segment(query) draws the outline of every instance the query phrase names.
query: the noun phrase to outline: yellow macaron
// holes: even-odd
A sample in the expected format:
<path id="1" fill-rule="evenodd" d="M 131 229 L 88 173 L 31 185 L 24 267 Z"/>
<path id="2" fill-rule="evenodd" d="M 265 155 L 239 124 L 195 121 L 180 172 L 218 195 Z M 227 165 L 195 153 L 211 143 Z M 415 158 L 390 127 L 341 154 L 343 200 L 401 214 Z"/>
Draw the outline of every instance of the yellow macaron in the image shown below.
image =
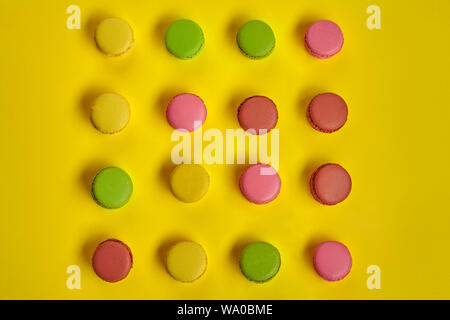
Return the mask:
<path id="1" fill-rule="evenodd" d="M 130 118 L 130 106 L 126 99 L 120 95 L 115 93 L 104 93 L 97 98 L 91 108 L 91 120 L 96 129 L 103 133 L 110 134 L 118 133 L 124 129 L 128 123 Z"/>
<path id="2" fill-rule="evenodd" d="M 175 168 L 172 172 L 171 177 L 171 188 L 174 195 L 181 201 L 189 203 L 199 201 L 206 193 L 209 187 L 210 181 L 209 176 L 207 172 L 201 165 L 195 164 L 181 164 Z"/>
<path id="3" fill-rule="evenodd" d="M 109 18 L 100 22 L 96 30 L 95 35 L 95 40 L 99 49 L 105 54 L 109 56 L 120 56 L 124 54 L 129 51 L 132 47 L 134 43 L 134 38 L 133 31 L 129 24 L 125 21 L 121 19 L 117 18 Z"/>
<path id="4" fill-rule="evenodd" d="M 201 277 L 206 270 L 207 262 L 207 257 L 205 252 L 201 245 L 192 241 L 181 241 L 172 246 L 169 250 L 167 255 L 166 266 L 169 273 L 175 279 L 182 282 L 191 282 Z"/>

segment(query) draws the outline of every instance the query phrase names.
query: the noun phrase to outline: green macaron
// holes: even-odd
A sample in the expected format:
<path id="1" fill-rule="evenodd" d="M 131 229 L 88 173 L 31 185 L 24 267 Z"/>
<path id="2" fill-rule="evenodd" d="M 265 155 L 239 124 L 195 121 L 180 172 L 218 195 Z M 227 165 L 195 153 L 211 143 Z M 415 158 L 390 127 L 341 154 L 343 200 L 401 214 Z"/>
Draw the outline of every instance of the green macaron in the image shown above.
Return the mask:
<path id="1" fill-rule="evenodd" d="M 257 282 L 266 282 L 275 276 L 280 268 L 281 262 L 279 251 L 272 245 L 266 242 L 254 242 L 245 247 L 240 257 L 240 267 L 242 272 L 249 280 Z"/>
<path id="2" fill-rule="evenodd" d="M 165 37 L 165 41 L 168 51 L 178 58 L 186 60 L 191 59 L 200 53 L 205 43 L 203 32 L 200 26 L 192 20 L 183 19 L 173 22 L 166 31 Z"/>
<path id="3" fill-rule="evenodd" d="M 122 169 L 115 167 L 107 167 L 98 172 L 93 181 L 92 186 L 92 194 L 95 201 L 103 207 L 110 209 L 116 209 L 125 205 L 129 200 L 133 191 L 133 186 L 132 181 L 128 174 Z"/>
<path id="4" fill-rule="evenodd" d="M 239 30 L 237 34 L 237 42 L 239 47 L 244 54 L 250 58 L 255 59 L 261 59 L 270 55 L 273 50 L 275 46 L 275 37 L 273 32 L 270 26 L 264 22 L 259 20 L 252 20 L 245 23 Z"/>

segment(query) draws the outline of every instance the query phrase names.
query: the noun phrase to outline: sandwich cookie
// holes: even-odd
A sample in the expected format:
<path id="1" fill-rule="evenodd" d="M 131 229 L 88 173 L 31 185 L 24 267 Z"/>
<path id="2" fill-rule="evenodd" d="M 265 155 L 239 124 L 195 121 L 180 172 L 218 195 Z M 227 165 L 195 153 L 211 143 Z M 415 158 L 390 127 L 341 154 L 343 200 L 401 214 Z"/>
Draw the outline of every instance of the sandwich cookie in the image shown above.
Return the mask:
<path id="1" fill-rule="evenodd" d="M 203 275 L 207 266 L 207 257 L 205 252 L 201 245 L 192 241 L 183 241 L 177 243 L 170 248 L 167 255 L 166 262 L 167 272 L 176 280 L 183 282 L 193 282 Z"/>
<path id="2" fill-rule="evenodd" d="M 281 264 L 281 260 L 279 252 L 274 246 L 266 242 L 254 242 L 245 247 L 240 256 L 240 268 L 245 277 L 251 281 L 262 283 L 272 279 L 278 272 Z"/>
<path id="3" fill-rule="evenodd" d="M 133 264 L 133 260 L 131 250 L 126 244 L 119 240 L 115 239 L 110 239 L 101 243 L 96 249 L 92 259 L 92 265 L 95 272 L 100 278 L 108 282 L 116 282 L 126 278 Z"/>
<path id="4" fill-rule="evenodd" d="M 343 127 L 347 120 L 348 110 L 346 102 L 339 96 L 333 93 L 323 93 L 314 97 L 309 104 L 307 111 L 307 118 L 311 126 L 317 130 L 326 133 L 331 133 L 336 131 Z"/>
<path id="5" fill-rule="evenodd" d="M 238 110 L 238 119 L 242 128 L 248 132 L 260 135 L 271 131 L 276 126 L 278 119 L 278 112 L 275 103 L 270 99 L 264 96 L 254 96 L 246 99 L 240 106 Z"/>
<path id="6" fill-rule="evenodd" d="M 237 34 L 237 42 L 240 49 L 246 56 L 252 59 L 261 59 L 269 56 L 272 52 L 275 46 L 275 37 L 273 32 L 270 26 L 264 22 L 259 20 L 251 20 L 244 24 L 239 30 Z"/>
<path id="7" fill-rule="evenodd" d="M 173 128 L 182 131 L 187 131 L 191 132 L 202 126 L 206 119 L 207 113 L 206 107 L 202 99 L 196 95 L 189 93 L 183 93 L 174 97 L 169 103 L 166 110 L 166 116 L 169 123 Z"/>
<path id="8" fill-rule="evenodd" d="M 349 274 L 352 266 L 352 259 L 349 249 L 343 244 L 336 241 L 328 241 L 322 243 L 316 248 L 314 256 L 314 266 L 317 273 L 324 279 L 328 281 L 336 281 L 341 280 Z"/>
<path id="9" fill-rule="evenodd" d="M 132 47 L 134 43 L 134 37 L 132 29 L 129 24 L 125 21 L 121 19 L 117 18 L 109 18 L 100 22 L 95 32 L 95 39 L 97 46 L 104 54 L 108 56 L 115 57 L 120 56 L 128 52 Z"/>
<path id="10" fill-rule="evenodd" d="M 98 96 L 91 108 L 91 121 L 95 128 L 99 131 L 106 134 L 113 134 L 118 133 L 126 127 L 130 118 L 130 106 L 126 99 L 120 95 L 113 93 L 106 93 Z"/>
<path id="11" fill-rule="evenodd" d="M 115 167 L 109 167 L 103 169 L 97 173 L 92 183 L 92 194 L 95 201 L 101 206 L 108 209 L 116 209 L 124 206 L 130 200 L 133 190 L 133 186 L 132 181 L 128 174 L 122 169 Z"/>
<path id="12" fill-rule="evenodd" d="M 203 47 L 205 42 L 203 33 L 201 28 L 198 24 L 191 20 L 185 19 L 174 21 L 166 30 L 165 39 L 165 43 L 168 51 L 177 58 L 185 60 L 191 59 L 199 54 Z"/>
<path id="13" fill-rule="evenodd" d="M 345 200 L 351 192 L 352 184 L 351 178 L 347 171 L 341 166 L 337 164 L 328 163 L 321 166 L 311 175 L 310 182 L 310 189 L 313 196 L 319 203 L 326 205 L 335 205 Z"/>
<path id="14" fill-rule="evenodd" d="M 172 172 L 170 180 L 172 193 L 181 201 L 189 203 L 199 201 L 206 193 L 209 187 L 210 181 L 209 174 L 203 166 L 196 164 L 180 164 Z"/>
<path id="15" fill-rule="evenodd" d="M 240 189 L 245 198 L 249 201 L 256 204 L 265 204 L 274 200 L 279 194 L 281 187 L 281 180 L 275 169 L 269 165 L 265 164 L 256 164 L 247 168 L 241 176 L 240 179 Z"/>
<path id="16" fill-rule="evenodd" d="M 343 33 L 339 26 L 335 23 L 331 21 L 327 20 L 321 20 L 315 22 L 309 26 L 306 32 L 305 37 L 305 44 L 306 48 L 311 55 L 317 58 L 322 59 L 326 59 L 330 58 L 340 52 L 343 46 L 344 40 Z"/>

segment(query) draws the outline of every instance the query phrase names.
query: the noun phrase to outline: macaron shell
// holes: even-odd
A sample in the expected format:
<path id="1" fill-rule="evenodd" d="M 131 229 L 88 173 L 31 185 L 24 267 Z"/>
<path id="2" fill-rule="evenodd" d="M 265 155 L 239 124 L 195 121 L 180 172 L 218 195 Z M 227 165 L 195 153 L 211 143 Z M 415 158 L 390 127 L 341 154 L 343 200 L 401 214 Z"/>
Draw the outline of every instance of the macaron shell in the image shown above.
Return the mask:
<path id="1" fill-rule="evenodd" d="M 172 172 L 171 177 L 171 188 L 174 195 L 181 201 L 189 203 L 199 201 L 206 193 L 208 189 L 210 184 L 210 180 L 208 172 L 201 165 L 195 164 L 182 164 L 174 168 Z"/>
<path id="2" fill-rule="evenodd" d="M 274 102 L 270 99 L 266 97 L 262 96 L 254 96 L 246 99 L 240 106 L 238 110 L 238 119 L 241 126 L 246 131 L 250 129 L 255 130 L 256 134 L 263 134 L 272 130 L 276 126 L 278 119 L 278 113 L 277 108 Z"/>
<path id="3" fill-rule="evenodd" d="M 347 120 L 348 114 L 348 110 L 346 102 L 339 96 L 333 93 L 324 93 L 316 96 L 310 102 L 308 109 L 307 116 L 310 123 L 313 128 L 319 131 L 327 133 L 331 133 L 336 131 L 343 127 Z"/>
<path id="4" fill-rule="evenodd" d="M 166 261 L 166 266 L 169 273 L 176 280 L 183 282 L 191 282 L 201 277 L 205 272 L 207 265 L 207 257 L 205 252 L 201 245 L 195 242 L 189 241 L 182 241 L 172 246 L 169 250 Z"/>
<path id="5" fill-rule="evenodd" d="M 129 122 L 130 116 L 130 107 L 126 99 L 120 95 L 113 93 L 105 93 L 98 97 L 91 108 L 91 121 L 96 129 L 103 133 L 110 134 L 114 134 L 123 130 Z"/>
<path id="6" fill-rule="evenodd" d="M 339 242 L 333 241 L 322 242 L 316 249 L 314 256 L 314 267 L 318 274 L 324 279 L 328 281 L 337 281 L 346 277 L 351 270 L 352 264 L 352 258 L 350 252 L 346 246 Z"/>
<path id="7" fill-rule="evenodd" d="M 131 197 L 133 190 L 133 186 L 132 181 L 128 174 L 122 169 L 115 167 L 109 167 L 101 170 L 95 177 L 92 184 L 92 194 L 96 202 L 101 206 L 108 209 L 116 209 L 125 205 Z"/>
<path id="8" fill-rule="evenodd" d="M 204 123 L 206 119 L 207 113 L 206 107 L 202 99 L 196 95 L 189 93 L 183 93 L 174 97 L 169 103 L 166 112 L 167 119 L 169 123 L 174 129 L 190 131 L 191 132 L 200 127 Z"/>
<path id="9" fill-rule="evenodd" d="M 311 177 L 310 182 L 311 192 L 314 198 L 319 202 L 326 205 L 335 205 L 345 200 L 351 192 L 352 184 L 351 178 L 347 171 L 344 168 L 337 164 L 325 164 L 318 168 Z"/>
<path id="10" fill-rule="evenodd" d="M 121 241 L 116 239 L 110 239 L 101 243 L 97 248 L 92 259 L 92 263 L 95 273 L 102 279 L 108 282 L 116 282 L 122 280 L 128 275 L 131 268 L 132 268 L 133 262 L 131 251 L 127 245 Z"/>
<path id="11" fill-rule="evenodd" d="M 240 179 L 240 189 L 245 198 L 251 202 L 257 204 L 265 204 L 274 200 L 280 192 L 281 186 L 281 180 L 275 169 L 269 165 L 265 164 L 256 164 L 247 168 L 241 176 Z"/>
<path id="12" fill-rule="evenodd" d="M 265 282 L 273 278 L 278 272 L 281 264 L 281 260 L 279 252 L 275 247 L 268 243 L 264 242 L 255 242 L 245 247 L 240 257 L 240 269 L 247 279 L 257 282 Z"/>
<path id="13" fill-rule="evenodd" d="M 95 37 L 96 42 L 99 49 L 105 54 L 109 56 L 119 56 L 125 54 L 133 45 L 134 41 L 134 37 L 133 32 L 129 24 L 125 21 L 121 19 L 117 18 L 109 18 L 102 21 L 98 26 L 96 30 Z"/>
<path id="14" fill-rule="evenodd" d="M 183 59 L 190 59 L 199 54 L 204 45 L 204 36 L 201 28 L 198 24 L 191 20 L 185 19 L 174 21 L 168 28 L 165 37 L 165 41 L 168 51 L 178 58 Z"/>
<path id="15" fill-rule="evenodd" d="M 306 47 L 310 54 L 317 58 L 324 59 L 329 58 L 340 52 L 343 46 L 344 40 L 343 33 L 339 26 L 335 23 L 331 21 L 327 20 L 320 20 L 310 25 L 306 32 L 305 37 L 305 43 Z"/>
<path id="16" fill-rule="evenodd" d="M 275 37 L 273 32 L 270 26 L 264 22 L 259 20 L 251 20 L 244 24 L 239 30 L 237 34 L 237 42 L 239 47 L 244 54 L 250 58 L 255 59 L 261 59 L 266 57 L 271 54 L 275 46 Z"/>

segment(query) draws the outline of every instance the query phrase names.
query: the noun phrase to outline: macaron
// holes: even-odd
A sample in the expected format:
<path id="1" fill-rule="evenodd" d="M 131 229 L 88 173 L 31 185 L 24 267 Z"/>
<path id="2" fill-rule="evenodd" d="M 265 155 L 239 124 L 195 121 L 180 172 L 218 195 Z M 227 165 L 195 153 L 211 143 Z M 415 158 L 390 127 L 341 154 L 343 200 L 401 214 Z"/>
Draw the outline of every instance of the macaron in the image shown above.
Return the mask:
<path id="1" fill-rule="evenodd" d="M 307 118 L 311 126 L 317 130 L 326 133 L 331 133 L 336 131 L 343 127 L 347 120 L 348 112 L 347 105 L 343 98 L 333 93 L 323 93 L 315 96 L 311 101 L 307 109 Z"/>
<path id="2" fill-rule="evenodd" d="M 195 94 L 187 93 L 182 93 L 172 98 L 167 107 L 166 112 L 167 119 L 170 125 L 175 129 L 183 131 L 193 131 L 202 126 L 206 119 L 207 113 L 206 107 L 202 99 Z"/>
<path id="3" fill-rule="evenodd" d="M 133 257 L 130 249 L 126 244 L 119 240 L 115 239 L 109 239 L 99 244 L 94 253 L 92 260 L 92 265 L 95 272 L 100 278 L 108 282 L 117 282 L 127 277 L 133 265 Z"/>
<path id="4" fill-rule="evenodd" d="M 166 260 L 166 268 L 170 275 L 176 280 L 183 282 L 191 282 L 196 280 L 202 276 L 206 270 L 207 264 L 207 257 L 205 252 L 201 245 L 192 241 L 181 241 L 171 247 L 168 252 Z"/>
<path id="5" fill-rule="evenodd" d="M 115 93 L 104 93 L 97 97 L 91 108 L 91 120 L 95 128 L 102 133 L 113 134 L 120 132 L 127 126 L 130 118 L 130 106 L 126 99 L 120 95 Z"/>
<path id="6" fill-rule="evenodd" d="M 258 20 L 252 20 L 247 22 L 238 30 L 237 37 L 237 42 L 240 49 L 246 56 L 252 59 L 261 59 L 266 57 L 270 55 L 273 50 L 275 46 L 275 37 L 273 32 L 270 26 L 266 23 L 262 21 Z"/>
<path id="7" fill-rule="evenodd" d="M 247 168 L 240 177 L 240 188 L 241 192 L 248 201 L 257 204 L 265 204 L 274 200 L 280 192 L 281 186 L 281 180 L 277 172 L 272 166 L 265 164 L 256 164 Z"/>
<path id="8" fill-rule="evenodd" d="M 181 164 L 173 169 L 170 179 L 171 189 L 173 194 L 181 201 L 188 203 L 196 202 L 203 198 L 209 187 L 210 181 L 209 174 L 203 166 L 196 164 Z"/>
<path id="9" fill-rule="evenodd" d="M 279 252 L 274 246 L 266 242 L 255 242 L 246 246 L 243 250 L 240 257 L 240 269 L 246 278 L 252 281 L 262 283 L 272 279 L 278 272 L 281 264 L 281 260 Z"/>
<path id="10" fill-rule="evenodd" d="M 198 24 L 191 20 L 185 19 L 175 21 L 171 24 L 166 31 L 165 38 L 165 43 L 168 51 L 176 57 L 184 60 L 191 59 L 199 54 L 203 47 L 205 41 L 202 29 Z"/>
<path id="11" fill-rule="evenodd" d="M 117 18 L 109 18 L 100 22 L 95 32 L 95 39 L 97 46 L 102 52 L 108 56 L 116 57 L 124 54 L 128 52 L 132 47 L 134 43 L 134 38 L 133 31 L 129 24 L 125 21 L 121 19 Z"/>
<path id="12" fill-rule="evenodd" d="M 347 171 L 341 166 L 337 164 L 329 163 L 321 166 L 311 175 L 310 182 L 310 190 L 315 200 L 325 205 L 335 205 L 345 200 L 351 192 L 352 184 L 351 178 Z"/>
<path id="13" fill-rule="evenodd" d="M 238 110 L 238 119 L 240 124 L 243 129 L 249 132 L 260 135 L 271 131 L 276 126 L 278 119 L 278 112 L 275 103 L 270 99 L 264 96 L 251 96 L 243 101 Z"/>
<path id="14" fill-rule="evenodd" d="M 116 209 L 124 206 L 130 200 L 133 190 L 133 186 L 132 181 L 128 174 L 122 169 L 115 167 L 108 167 L 99 171 L 92 182 L 92 194 L 95 201 L 101 206 L 108 209 Z"/>
<path id="15" fill-rule="evenodd" d="M 321 59 L 325 59 L 330 58 L 340 52 L 343 46 L 344 40 L 343 33 L 339 26 L 335 23 L 331 21 L 327 20 L 319 20 L 310 25 L 307 30 L 305 36 L 305 44 L 306 48 L 311 55 L 317 58 Z"/>
<path id="16" fill-rule="evenodd" d="M 317 246 L 314 255 L 314 266 L 317 273 L 324 279 L 328 281 L 336 281 L 341 280 L 349 274 L 352 266 L 352 259 L 349 249 L 343 244 L 336 241 L 326 241 Z"/>

